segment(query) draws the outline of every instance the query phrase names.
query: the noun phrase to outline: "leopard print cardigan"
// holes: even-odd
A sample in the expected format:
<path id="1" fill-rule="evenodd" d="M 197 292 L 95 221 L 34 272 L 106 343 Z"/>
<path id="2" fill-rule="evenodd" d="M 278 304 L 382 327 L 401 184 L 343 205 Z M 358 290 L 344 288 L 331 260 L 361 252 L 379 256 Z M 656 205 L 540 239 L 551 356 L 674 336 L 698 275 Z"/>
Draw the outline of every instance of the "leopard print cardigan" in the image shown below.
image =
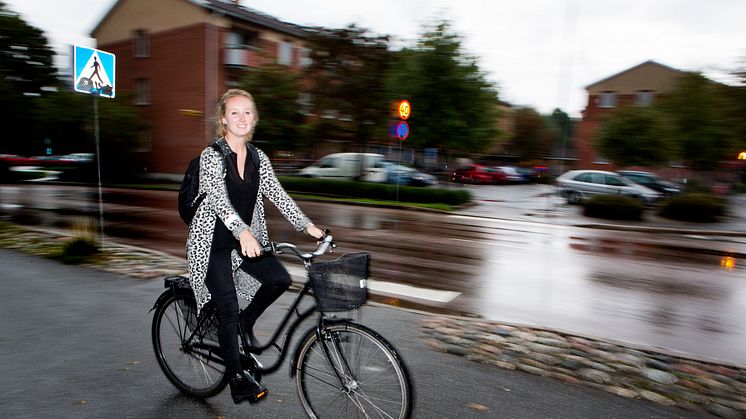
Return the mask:
<path id="1" fill-rule="evenodd" d="M 224 180 L 226 173 L 222 155 L 212 147 L 206 147 L 201 154 L 200 166 L 199 193 L 206 192 L 206 197 L 198 209 L 190 225 L 186 248 L 190 284 L 195 295 L 198 312 L 211 298 L 205 282 L 216 220 L 218 216 L 237 239 L 240 233 L 248 229 L 255 238 L 265 247 L 269 243 L 264 207 L 264 196 L 273 203 L 297 231 L 302 231 L 312 224 L 284 189 L 275 175 L 270 160 L 263 151 L 257 149 L 260 161 L 258 193 L 251 226 L 245 224 L 233 207 L 228 196 Z M 249 302 L 261 284 L 254 278 L 238 268 L 242 261 L 241 256 L 234 249 L 231 259 L 237 293 Z M 229 146 L 225 140 L 221 138 L 218 143 L 224 155 L 230 152 Z"/>

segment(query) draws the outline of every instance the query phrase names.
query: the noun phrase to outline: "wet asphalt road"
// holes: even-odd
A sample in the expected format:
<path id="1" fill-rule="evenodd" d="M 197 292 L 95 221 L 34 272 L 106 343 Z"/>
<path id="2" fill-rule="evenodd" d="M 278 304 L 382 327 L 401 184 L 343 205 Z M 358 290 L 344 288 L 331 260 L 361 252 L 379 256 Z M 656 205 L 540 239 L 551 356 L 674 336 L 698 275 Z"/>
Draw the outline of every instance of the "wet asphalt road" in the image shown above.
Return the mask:
<path id="1" fill-rule="evenodd" d="M 743 262 L 746 251 L 745 237 L 704 236 L 581 228 L 574 225 L 589 222 L 578 215 L 578 208 L 565 205 L 540 184 L 514 187 L 475 187 L 479 205 L 466 209 L 459 216 L 304 201 L 299 204 L 317 224 L 331 227 L 343 251 L 367 250 L 373 254 L 372 277 L 385 282 L 418 287 L 408 295 L 391 294 L 391 304 L 425 306 L 431 309 L 481 316 L 494 320 L 549 328 L 661 349 L 706 360 L 746 364 L 746 315 L 746 287 Z M 175 192 L 108 190 L 104 193 L 106 233 L 115 240 L 157 249 L 182 257 L 186 230 L 175 212 Z M 18 222 L 47 226 L 68 225 L 77 215 L 97 215 L 96 188 L 13 185 L 0 189 L 4 212 Z M 269 211 L 270 232 L 274 241 L 303 241 L 276 212 Z M 423 297 L 428 289 L 458 293 L 456 298 L 444 302 Z M 724 264 L 729 254 L 735 266 Z"/>
<path id="2" fill-rule="evenodd" d="M 256 406 L 232 404 L 227 390 L 215 397 L 202 401 L 183 396 L 169 383 L 158 367 L 151 346 L 149 309 L 162 290 L 160 281 L 140 280 L 62 264 L 49 260 L 0 249 L 0 318 L 4 319 L 0 341 L 0 416 L 7 418 L 210 418 L 226 417 L 304 418 L 292 383 L 285 368 L 263 380 L 270 389 L 270 399 Z M 423 314 L 393 309 L 379 304 L 364 308 L 361 322 L 380 332 L 396 346 L 407 363 L 417 388 L 415 418 L 687 418 L 702 417 L 692 413 L 642 400 L 631 400 L 582 386 L 565 384 L 530 374 L 484 366 L 455 356 L 431 351 L 412 333 Z M 290 301 L 287 293 L 259 321 L 257 333 L 260 338 L 267 335 Z"/>

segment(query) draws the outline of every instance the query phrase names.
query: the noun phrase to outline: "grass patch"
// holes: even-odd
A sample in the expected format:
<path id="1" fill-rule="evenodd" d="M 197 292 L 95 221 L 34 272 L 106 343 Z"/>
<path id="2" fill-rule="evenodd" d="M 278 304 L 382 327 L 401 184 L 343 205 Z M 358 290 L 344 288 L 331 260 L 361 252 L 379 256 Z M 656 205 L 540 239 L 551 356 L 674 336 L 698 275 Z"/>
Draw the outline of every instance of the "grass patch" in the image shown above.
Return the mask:
<path id="1" fill-rule="evenodd" d="M 642 217 L 643 204 L 637 199 L 630 197 L 618 195 L 597 195 L 587 199 L 584 203 L 584 215 L 591 217 L 616 220 L 640 220 Z"/>

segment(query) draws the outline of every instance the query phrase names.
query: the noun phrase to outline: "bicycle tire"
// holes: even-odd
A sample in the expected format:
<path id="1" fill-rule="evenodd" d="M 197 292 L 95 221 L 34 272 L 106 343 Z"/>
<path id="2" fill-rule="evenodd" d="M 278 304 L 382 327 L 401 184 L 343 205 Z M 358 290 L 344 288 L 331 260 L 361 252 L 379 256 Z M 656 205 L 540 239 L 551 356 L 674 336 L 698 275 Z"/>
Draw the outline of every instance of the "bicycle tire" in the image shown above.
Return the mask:
<path id="1" fill-rule="evenodd" d="M 224 364 L 212 349 L 196 349 L 204 345 L 210 348 L 219 348 L 217 340 L 212 338 L 209 330 L 194 334 L 192 341 L 186 342 L 197 323 L 196 302 L 192 293 L 188 291 L 178 291 L 174 292 L 169 290 L 170 295 L 157 306 L 154 314 L 152 326 L 152 342 L 158 364 L 171 383 L 185 394 L 199 398 L 211 397 L 221 392 L 228 383 Z"/>
<path id="2" fill-rule="evenodd" d="M 296 389 L 303 408 L 310 418 L 344 418 L 387 417 L 403 419 L 410 417 L 414 406 L 413 388 L 408 371 L 395 348 L 375 331 L 356 323 L 346 321 L 325 326 L 320 340 L 312 328 L 300 343 L 296 367 Z M 323 344 L 329 346 L 330 358 L 324 354 Z M 343 375 L 344 384 L 340 383 L 335 370 Z"/>

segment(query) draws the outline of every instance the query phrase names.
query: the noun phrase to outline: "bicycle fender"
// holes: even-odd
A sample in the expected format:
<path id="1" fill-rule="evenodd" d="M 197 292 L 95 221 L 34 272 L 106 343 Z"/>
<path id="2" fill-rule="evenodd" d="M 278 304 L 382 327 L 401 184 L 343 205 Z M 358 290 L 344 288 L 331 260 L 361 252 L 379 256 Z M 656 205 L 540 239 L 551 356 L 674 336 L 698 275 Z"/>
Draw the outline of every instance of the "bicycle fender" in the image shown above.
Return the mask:
<path id="1" fill-rule="evenodd" d="M 189 291 L 174 287 L 173 287 L 164 291 L 157 299 L 153 306 L 148 312 L 149 313 L 156 309 L 160 305 L 164 304 L 166 299 L 178 293 L 185 293 L 189 292 L 191 295 L 191 291 Z"/>

